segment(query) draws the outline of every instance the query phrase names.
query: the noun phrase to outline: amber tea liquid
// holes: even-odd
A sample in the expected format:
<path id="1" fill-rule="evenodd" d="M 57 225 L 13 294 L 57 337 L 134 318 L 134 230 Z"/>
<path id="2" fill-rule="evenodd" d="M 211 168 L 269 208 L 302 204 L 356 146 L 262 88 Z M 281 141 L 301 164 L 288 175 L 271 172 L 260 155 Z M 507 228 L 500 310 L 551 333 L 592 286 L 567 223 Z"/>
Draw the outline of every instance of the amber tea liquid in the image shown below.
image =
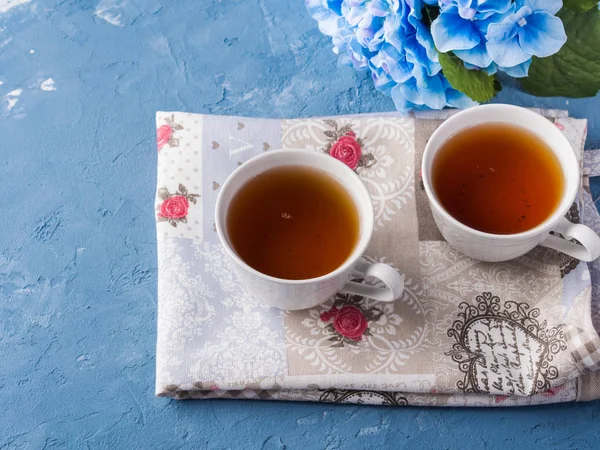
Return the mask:
<path id="1" fill-rule="evenodd" d="M 315 278 L 331 272 L 341 265 L 351 254 L 358 240 L 359 232 L 359 216 L 352 197 L 340 183 L 329 175 L 319 170 L 303 166 L 284 166 L 268 170 L 248 181 L 236 194 L 230 204 L 226 219 L 227 231 L 231 245 L 244 262 L 260 272 L 277 278 L 294 280 Z"/>
<path id="2" fill-rule="evenodd" d="M 496 123 L 480 125 L 461 131 L 446 142 L 435 157 L 432 168 L 432 184 L 438 200 L 448 213 L 467 226 L 485 232 L 496 234 L 511 234 L 523 232 L 538 226 L 552 214 L 560 202 L 564 188 L 564 176 L 558 159 L 545 142 L 527 130 L 515 126 Z"/>

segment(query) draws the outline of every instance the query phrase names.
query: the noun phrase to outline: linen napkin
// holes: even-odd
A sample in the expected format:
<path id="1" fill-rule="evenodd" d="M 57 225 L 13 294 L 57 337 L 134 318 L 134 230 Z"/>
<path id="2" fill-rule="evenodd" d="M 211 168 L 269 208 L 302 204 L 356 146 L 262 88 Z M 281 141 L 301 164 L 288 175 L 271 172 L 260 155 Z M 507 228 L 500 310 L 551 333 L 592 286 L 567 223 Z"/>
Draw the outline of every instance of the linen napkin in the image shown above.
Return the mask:
<path id="1" fill-rule="evenodd" d="M 407 117 L 388 114 L 286 120 L 212 116 L 173 112 L 157 112 L 158 175 L 156 205 L 159 280 L 156 394 L 179 399 L 242 398 L 405 405 L 468 406 L 503 406 L 600 399 L 600 338 L 598 334 L 600 264 L 588 265 L 549 249 L 537 248 L 517 260 L 499 263 L 481 263 L 454 251 L 442 238 L 433 221 L 420 177 L 420 160 L 429 136 L 453 111 L 441 111 Z M 356 296 L 339 295 L 317 308 L 291 312 L 271 309 L 249 295 L 238 281 L 218 241 L 214 225 L 215 202 L 220 186 L 234 169 L 253 156 L 276 149 L 311 149 L 341 160 L 357 172 L 371 193 L 375 212 L 375 231 L 365 259 L 390 263 L 407 276 L 404 297 L 392 303 L 380 303 Z M 553 121 L 566 134 L 582 164 L 587 121 L 570 118 L 562 111 L 536 110 Z M 569 212 L 570 221 L 582 221 L 600 231 L 600 218 L 582 182 L 581 194 Z M 600 169 L 600 158 L 593 157 L 588 172 Z"/>

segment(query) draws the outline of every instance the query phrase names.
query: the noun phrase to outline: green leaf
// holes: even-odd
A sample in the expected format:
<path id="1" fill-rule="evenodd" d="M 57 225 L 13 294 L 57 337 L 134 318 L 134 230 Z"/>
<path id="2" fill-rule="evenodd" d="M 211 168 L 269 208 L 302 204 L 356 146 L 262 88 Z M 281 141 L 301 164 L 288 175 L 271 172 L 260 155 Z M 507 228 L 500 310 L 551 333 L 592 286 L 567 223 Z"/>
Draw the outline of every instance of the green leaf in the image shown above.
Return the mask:
<path id="1" fill-rule="evenodd" d="M 598 0 L 563 0 L 563 6 L 569 9 L 580 12 L 585 12 L 595 7 L 597 8 Z"/>
<path id="2" fill-rule="evenodd" d="M 494 82 L 494 77 L 488 75 L 483 71 L 467 69 L 459 58 L 450 53 L 439 53 L 439 59 L 444 75 L 455 89 L 465 94 L 473 100 L 480 103 L 488 101 L 495 95 Z"/>
<path id="3" fill-rule="evenodd" d="M 595 96 L 600 89 L 600 11 L 596 8 L 585 13 L 579 13 L 564 8 L 556 15 L 562 19 L 567 36 L 567 42 L 557 54 L 541 59 L 535 57 L 529 70 L 529 76 L 521 80 L 522 87 L 528 92 L 537 96 L 560 96 L 576 98 Z"/>

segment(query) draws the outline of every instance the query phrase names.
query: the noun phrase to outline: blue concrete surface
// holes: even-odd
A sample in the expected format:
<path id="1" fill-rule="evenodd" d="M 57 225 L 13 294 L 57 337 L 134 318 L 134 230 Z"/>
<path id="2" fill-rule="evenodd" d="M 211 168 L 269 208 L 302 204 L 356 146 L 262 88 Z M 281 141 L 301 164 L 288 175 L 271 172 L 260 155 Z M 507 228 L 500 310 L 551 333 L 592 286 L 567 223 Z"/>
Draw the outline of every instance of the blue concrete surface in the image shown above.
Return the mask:
<path id="1" fill-rule="evenodd" d="M 156 160 L 154 113 L 158 109 L 255 116 L 289 117 L 393 110 L 392 102 L 374 91 L 368 78 L 349 69 L 338 69 L 329 43 L 306 13 L 302 0 L 176 0 L 80 0 L 0 0 L 0 272 L 0 449 L 101 448 L 226 448 L 277 449 L 428 448 L 432 449 L 501 448 L 599 448 L 600 402 L 519 409 L 476 410 L 366 407 L 239 401 L 180 402 L 153 397 L 157 274 L 153 209 Z M 600 147 L 600 98 L 582 100 L 536 99 L 505 89 L 499 100 L 526 105 L 568 108 L 573 116 L 590 118 L 589 147 Z"/>

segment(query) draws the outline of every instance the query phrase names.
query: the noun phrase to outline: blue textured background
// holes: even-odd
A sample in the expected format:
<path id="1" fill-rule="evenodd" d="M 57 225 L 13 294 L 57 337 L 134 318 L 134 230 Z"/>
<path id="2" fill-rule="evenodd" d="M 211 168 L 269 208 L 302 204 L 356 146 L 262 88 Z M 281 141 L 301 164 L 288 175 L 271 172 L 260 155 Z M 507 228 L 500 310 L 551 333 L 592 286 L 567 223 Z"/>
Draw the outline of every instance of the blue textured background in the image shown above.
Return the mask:
<path id="1" fill-rule="evenodd" d="M 0 449 L 17 448 L 266 448 L 435 448 L 598 448 L 599 402 L 519 409 L 475 410 L 367 407 L 233 401 L 178 402 L 153 397 L 156 312 L 156 261 L 153 210 L 156 162 L 154 112 L 159 109 L 269 117 L 291 117 L 393 110 L 392 102 L 373 91 L 368 76 L 337 67 L 328 40 L 319 33 L 300 0 L 181 0 L 174 2 L 151 0 L 34 0 L 0 14 L 0 232 Z M 573 116 L 590 118 L 588 147 L 600 147 L 600 98 L 581 100 L 537 99 L 505 89 L 499 100 L 530 106 L 568 108 Z M 40 89 L 41 82 L 53 78 L 55 91 Z M 0 0 L 0 11 L 7 8 L 7 0 Z"/>

